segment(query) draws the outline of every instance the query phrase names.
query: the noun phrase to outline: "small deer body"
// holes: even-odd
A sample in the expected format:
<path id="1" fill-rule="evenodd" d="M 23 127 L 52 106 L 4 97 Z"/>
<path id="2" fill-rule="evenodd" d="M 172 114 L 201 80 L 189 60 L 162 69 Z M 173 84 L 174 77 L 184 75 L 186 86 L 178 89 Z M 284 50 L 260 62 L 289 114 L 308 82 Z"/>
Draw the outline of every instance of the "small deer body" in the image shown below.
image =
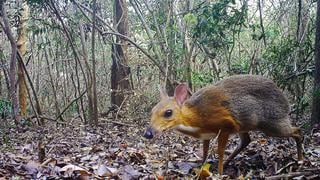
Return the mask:
<path id="1" fill-rule="evenodd" d="M 227 158 L 226 164 L 251 142 L 248 131 L 254 131 L 259 130 L 270 136 L 287 137 L 292 137 L 296 140 L 299 160 L 303 159 L 302 152 L 302 147 L 300 133 L 300 129 L 296 127 L 292 127 L 290 123 L 289 112 L 289 104 L 287 99 L 274 82 L 261 76 L 249 75 L 235 75 L 222 80 L 218 82 L 214 85 L 205 87 L 199 90 L 190 97 L 188 97 L 188 87 L 184 84 L 178 85 L 175 91 L 175 95 L 171 98 L 163 91 L 161 91 L 161 101 L 153 108 L 150 127 L 145 134 L 145 138 L 152 138 L 155 133 L 169 129 L 173 129 L 182 133 L 204 141 L 203 152 L 205 160 L 208 153 L 210 139 L 214 138 L 218 133 L 218 147 L 219 161 L 218 170 L 221 175 L 223 172 L 223 158 L 226 145 L 230 134 L 238 133 L 242 142 L 233 153 Z"/>

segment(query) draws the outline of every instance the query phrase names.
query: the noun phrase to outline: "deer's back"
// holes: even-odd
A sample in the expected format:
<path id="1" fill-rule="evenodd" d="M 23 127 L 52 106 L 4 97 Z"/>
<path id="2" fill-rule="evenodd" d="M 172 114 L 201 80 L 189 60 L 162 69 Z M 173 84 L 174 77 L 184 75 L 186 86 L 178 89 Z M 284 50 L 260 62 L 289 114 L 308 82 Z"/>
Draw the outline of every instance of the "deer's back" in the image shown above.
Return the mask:
<path id="1" fill-rule="evenodd" d="M 258 128 L 261 129 L 265 129 L 267 126 L 273 129 L 284 124 L 288 124 L 289 104 L 287 99 L 282 92 L 276 85 L 272 80 L 266 78 L 261 76 L 251 75 L 235 75 L 220 81 L 215 85 L 222 88 L 229 98 L 227 105 L 230 110 L 235 117 L 243 126 L 244 130 L 249 130 Z"/>

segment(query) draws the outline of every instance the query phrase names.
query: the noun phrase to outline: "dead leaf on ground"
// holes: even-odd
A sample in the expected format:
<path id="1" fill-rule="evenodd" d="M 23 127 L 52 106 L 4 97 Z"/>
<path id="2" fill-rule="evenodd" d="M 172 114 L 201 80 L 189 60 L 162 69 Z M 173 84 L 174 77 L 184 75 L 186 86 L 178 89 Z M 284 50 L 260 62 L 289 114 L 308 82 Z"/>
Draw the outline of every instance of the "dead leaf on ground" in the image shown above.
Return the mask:
<path id="1" fill-rule="evenodd" d="M 131 166 L 129 165 L 127 165 L 123 167 L 123 170 L 121 178 L 124 179 L 137 179 L 143 174 L 141 173 L 136 170 Z"/>
<path id="2" fill-rule="evenodd" d="M 91 173 L 83 168 L 72 164 L 69 164 L 65 166 L 60 169 L 61 174 L 62 173 L 64 173 L 65 176 L 68 177 L 73 177 L 75 174 L 80 173 L 80 175 L 84 176 L 85 175 L 91 175 Z"/>
<path id="3" fill-rule="evenodd" d="M 39 170 L 41 165 L 37 162 L 33 161 L 29 161 L 24 167 L 26 170 L 28 174 L 34 174 L 38 173 Z"/>
<path id="4" fill-rule="evenodd" d="M 97 174 L 99 176 L 104 177 L 108 177 L 117 175 L 119 171 L 118 169 L 113 167 L 109 167 L 103 164 L 101 164 L 95 172 L 95 174 Z"/>

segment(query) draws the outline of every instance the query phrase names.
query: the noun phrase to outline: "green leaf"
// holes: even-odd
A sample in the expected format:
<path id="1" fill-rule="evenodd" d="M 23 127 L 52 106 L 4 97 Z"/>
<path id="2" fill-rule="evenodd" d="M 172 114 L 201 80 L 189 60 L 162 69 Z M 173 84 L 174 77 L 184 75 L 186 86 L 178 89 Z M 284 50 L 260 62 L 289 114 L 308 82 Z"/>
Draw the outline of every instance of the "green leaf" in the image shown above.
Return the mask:
<path id="1" fill-rule="evenodd" d="M 45 2 L 45 0 L 27 0 L 27 3 L 32 5 L 33 4 L 41 4 Z"/>
<path id="2" fill-rule="evenodd" d="M 186 23 L 192 26 L 197 24 L 198 22 L 197 18 L 194 14 L 190 13 L 187 14 L 183 17 L 185 18 L 183 18 Z"/>

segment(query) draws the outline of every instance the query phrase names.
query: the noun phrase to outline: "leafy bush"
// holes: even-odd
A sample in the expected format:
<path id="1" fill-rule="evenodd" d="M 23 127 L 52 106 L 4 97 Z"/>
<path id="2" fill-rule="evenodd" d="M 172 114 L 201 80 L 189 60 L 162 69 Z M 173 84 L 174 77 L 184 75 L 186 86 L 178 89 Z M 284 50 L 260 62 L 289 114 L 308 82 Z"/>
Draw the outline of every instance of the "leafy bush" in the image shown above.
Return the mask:
<path id="1" fill-rule="evenodd" d="M 0 113 L 2 118 L 8 117 L 11 113 L 12 111 L 12 106 L 11 102 L 4 100 L 0 99 Z"/>
<path id="2" fill-rule="evenodd" d="M 197 21 L 193 20 L 193 22 L 198 22 L 194 28 L 193 36 L 201 43 L 211 48 L 218 49 L 222 48 L 227 45 L 233 42 L 232 36 L 231 34 L 238 31 L 241 26 L 245 23 L 245 18 L 247 14 L 246 11 L 245 4 L 241 9 L 237 9 L 235 5 L 235 0 L 221 0 L 215 3 L 207 5 L 201 8 L 197 14 Z"/>

